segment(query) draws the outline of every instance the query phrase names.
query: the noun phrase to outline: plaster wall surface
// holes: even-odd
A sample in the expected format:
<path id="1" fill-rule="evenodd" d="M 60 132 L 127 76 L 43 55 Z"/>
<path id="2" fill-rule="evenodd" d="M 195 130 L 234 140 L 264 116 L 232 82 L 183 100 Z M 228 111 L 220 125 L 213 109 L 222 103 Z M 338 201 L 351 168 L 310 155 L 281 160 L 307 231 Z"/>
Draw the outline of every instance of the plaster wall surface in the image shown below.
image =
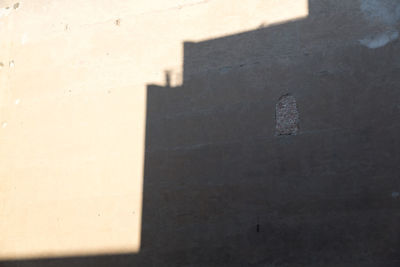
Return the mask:
<path id="1" fill-rule="evenodd" d="M 0 71 L 0 158 L 0 217 L 0 266 L 361 266 L 399 266 L 399 167 L 400 67 L 398 33 L 400 4 L 395 0 L 251 1 L 234 2 L 222 0 L 196 1 L 43 1 L 26 2 L 0 1 L 1 14 Z M 295 130 L 287 134 L 276 134 L 276 104 L 287 94 L 295 101 Z"/>

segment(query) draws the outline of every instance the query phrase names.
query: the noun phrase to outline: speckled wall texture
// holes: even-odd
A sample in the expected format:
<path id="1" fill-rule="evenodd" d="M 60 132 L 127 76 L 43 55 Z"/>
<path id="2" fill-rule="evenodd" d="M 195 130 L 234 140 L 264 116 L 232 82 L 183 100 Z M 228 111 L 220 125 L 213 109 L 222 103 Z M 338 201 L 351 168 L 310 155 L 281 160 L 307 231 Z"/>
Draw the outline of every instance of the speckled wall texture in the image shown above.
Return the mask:
<path id="1" fill-rule="evenodd" d="M 400 266 L 400 260 L 400 89 L 400 44 L 399 40 L 400 2 L 395 0 L 300 0 L 230 1 L 226 0 L 114 1 L 21 0 L 15 9 L 15 1 L 0 1 L 0 219 L 0 266 L 158 266 Z"/>

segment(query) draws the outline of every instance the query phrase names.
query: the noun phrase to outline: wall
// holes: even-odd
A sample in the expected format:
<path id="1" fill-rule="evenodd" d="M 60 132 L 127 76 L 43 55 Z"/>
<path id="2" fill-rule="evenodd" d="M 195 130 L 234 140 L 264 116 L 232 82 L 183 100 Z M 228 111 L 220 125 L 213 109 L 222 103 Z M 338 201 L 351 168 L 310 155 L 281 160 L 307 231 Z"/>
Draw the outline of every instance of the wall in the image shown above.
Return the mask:
<path id="1" fill-rule="evenodd" d="M 399 128 L 398 79 L 398 4 L 394 1 L 287 1 L 250 1 L 237 3 L 210 1 L 97 2 L 39 1 L 23 3 L 3 18 L 4 39 L 1 101 L 2 139 L 2 216 L 9 218 L 0 224 L 3 266 L 41 266 L 128 266 L 396 266 L 398 262 L 399 157 L 397 135 Z M 292 135 L 276 135 L 275 108 L 281 97 L 288 94 L 295 98 L 299 117 L 299 129 Z"/>

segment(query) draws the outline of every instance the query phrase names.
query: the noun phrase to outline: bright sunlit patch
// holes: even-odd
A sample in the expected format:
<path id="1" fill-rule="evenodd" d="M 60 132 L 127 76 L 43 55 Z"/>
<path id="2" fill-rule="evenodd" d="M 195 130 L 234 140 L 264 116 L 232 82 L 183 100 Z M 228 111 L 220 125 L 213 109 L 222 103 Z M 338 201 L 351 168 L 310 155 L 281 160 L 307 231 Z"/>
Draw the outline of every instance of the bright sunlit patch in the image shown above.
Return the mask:
<path id="1" fill-rule="evenodd" d="M 278 24 L 288 23 L 288 22 L 306 18 L 309 15 L 308 0 L 267 0 L 265 1 L 231 2 L 228 6 L 225 1 L 215 1 L 215 3 L 210 3 L 212 10 L 207 21 L 213 25 L 209 25 L 209 32 L 204 34 L 198 34 L 192 38 L 192 41 L 202 41 L 241 33 L 254 30 L 260 28 L 267 27 Z M 222 11 L 227 16 L 220 16 Z"/>
<path id="2" fill-rule="evenodd" d="M 79 97 L 58 101 L 53 98 L 44 98 L 35 103 L 24 97 L 24 104 L 17 109 L 13 109 L 22 122 L 14 120 L 17 124 L 8 131 L 2 129 L 0 137 L 4 141 L 0 149 L 0 157 L 2 161 L 0 172 L 0 260 L 97 255 L 106 254 L 137 253 L 140 249 L 144 139 L 144 104 L 133 107 L 134 101 L 145 103 L 144 92 L 130 90 L 126 87 L 123 94 L 108 95 L 101 92 L 91 101 L 83 105 L 91 93 L 83 94 Z M 129 117 L 119 117 L 114 114 L 130 114 Z M 82 127 L 82 122 L 87 122 L 90 127 Z M 60 90 L 59 95 L 65 94 Z"/>

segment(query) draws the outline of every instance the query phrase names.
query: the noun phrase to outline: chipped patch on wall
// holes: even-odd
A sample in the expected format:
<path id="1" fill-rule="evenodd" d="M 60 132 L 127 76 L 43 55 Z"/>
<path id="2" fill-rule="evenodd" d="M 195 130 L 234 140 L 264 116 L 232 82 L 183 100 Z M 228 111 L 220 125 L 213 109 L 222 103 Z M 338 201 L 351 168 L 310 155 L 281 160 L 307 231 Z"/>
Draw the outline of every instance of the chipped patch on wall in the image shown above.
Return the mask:
<path id="1" fill-rule="evenodd" d="M 0 18 L 8 16 L 10 14 L 11 10 L 9 7 L 4 7 L 6 8 L 1 8 L 0 11 Z"/>
<path id="2" fill-rule="evenodd" d="M 276 135 L 296 135 L 299 130 L 299 115 L 297 107 L 296 99 L 290 93 L 285 95 L 281 96 L 276 106 Z"/>

